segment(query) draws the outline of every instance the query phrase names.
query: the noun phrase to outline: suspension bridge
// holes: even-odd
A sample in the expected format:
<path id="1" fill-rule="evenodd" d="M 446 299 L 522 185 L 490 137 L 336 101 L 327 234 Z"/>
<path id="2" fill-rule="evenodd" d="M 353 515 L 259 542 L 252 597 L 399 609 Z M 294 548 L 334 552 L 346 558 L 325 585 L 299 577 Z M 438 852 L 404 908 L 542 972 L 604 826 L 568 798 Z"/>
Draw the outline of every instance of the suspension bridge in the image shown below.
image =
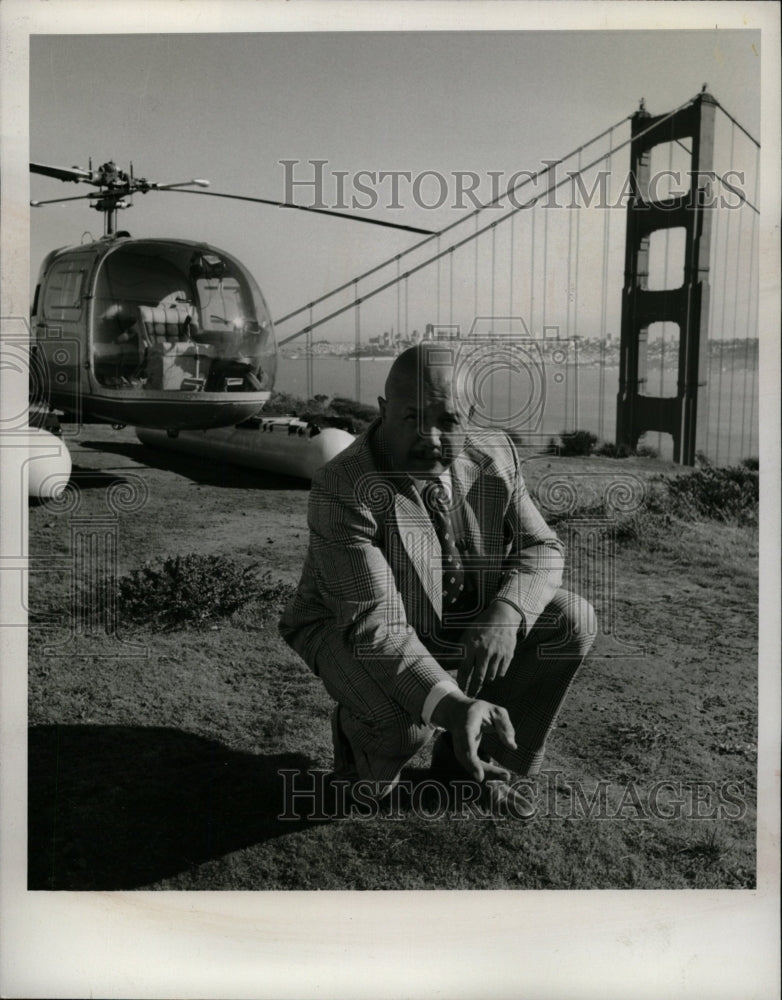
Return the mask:
<path id="1" fill-rule="evenodd" d="M 699 457 L 724 466 L 758 454 L 758 190 L 760 143 L 705 89 L 672 111 L 652 116 L 642 99 L 639 109 L 536 171 L 519 171 L 493 200 L 478 203 L 450 224 L 275 321 L 290 375 L 300 394 L 346 395 L 371 404 L 381 392 L 387 364 L 367 365 L 424 338 L 436 341 L 481 375 L 479 419 L 506 427 L 520 445 L 538 446 L 565 431 L 588 430 L 600 440 L 631 450 L 643 443 L 673 461 L 692 465 Z"/>

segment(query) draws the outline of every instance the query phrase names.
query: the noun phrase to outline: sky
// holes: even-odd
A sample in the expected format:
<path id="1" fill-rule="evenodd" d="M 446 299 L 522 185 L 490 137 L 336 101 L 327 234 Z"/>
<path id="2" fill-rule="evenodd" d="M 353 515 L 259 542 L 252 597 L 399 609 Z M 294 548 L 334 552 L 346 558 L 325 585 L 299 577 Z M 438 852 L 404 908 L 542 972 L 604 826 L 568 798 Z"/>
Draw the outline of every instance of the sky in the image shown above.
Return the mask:
<path id="1" fill-rule="evenodd" d="M 346 170 L 349 200 L 356 171 L 436 171 L 448 179 L 448 199 L 440 209 L 420 208 L 403 180 L 398 208 L 389 208 L 390 187 L 376 184 L 380 204 L 360 214 L 438 230 L 466 212 L 454 207 L 454 171 L 473 171 L 480 179 L 479 195 L 489 194 L 491 170 L 506 178 L 519 169 L 536 170 L 636 111 L 642 97 L 653 115 L 670 111 L 700 91 L 703 84 L 755 137 L 760 135 L 759 80 L 760 32 L 702 31 L 413 32 L 96 35 L 38 35 L 30 40 L 30 158 L 63 167 L 112 160 L 160 183 L 207 177 L 213 190 L 283 200 L 286 196 L 284 160 L 298 160 L 293 179 L 311 178 L 310 160 L 324 160 L 324 200 L 334 202 L 336 172 Z M 207 241 L 238 256 L 255 275 L 276 319 L 372 266 L 407 249 L 419 239 L 411 234 L 303 213 L 187 195 L 149 193 L 120 217 L 119 226 L 136 235 L 166 235 Z M 46 250 L 103 232 L 100 216 L 79 202 L 32 210 L 31 281 Z M 484 242 L 478 281 L 483 301 L 473 300 L 466 252 L 460 270 L 440 274 L 437 320 L 446 323 L 456 310 L 461 323 L 497 304 L 490 286 L 493 263 Z M 398 322 L 406 307 L 410 326 L 435 318 L 431 302 L 434 267 L 408 286 L 406 301 L 394 289 L 365 313 L 364 338 Z M 616 288 L 621 286 L 623 218 L 613 212 L 611 224 L 609 321 L 618 324 Z M 560 212 L 559 227 L 551 232 L 549 285 L 565 285 L 566 219 Z M 510 310 L 530 316 L 521 286 L 535 276 L 515 274 L 516 303 L 510 276 L 500 277 L 497 291 Z M 31 180 L 32 198 L 56 198 L 85 191 L 36 175 Z M 598 322 L 598 299 L 583 291 L 580 305 Z M 438 194 L 432 183 L 421 186 L 419 199 L 431 204 Z M 531 307 L 535 327 L 543 321 L 542 293 Z M 293 199 L 312 205 L 312 189 L 298 188 Z M 540 282 L 543 272 L 539 224 L 535 255 Z M 353 336 L 353 320 L 346 320 L 344 337 Z M 563 314 L 550 311 L 549 320 L 563 323 Z M 340 337 L 343 327 L 331 327 L 331 337 Z M 445 285 L 456 283 L 448 303 Z"/>

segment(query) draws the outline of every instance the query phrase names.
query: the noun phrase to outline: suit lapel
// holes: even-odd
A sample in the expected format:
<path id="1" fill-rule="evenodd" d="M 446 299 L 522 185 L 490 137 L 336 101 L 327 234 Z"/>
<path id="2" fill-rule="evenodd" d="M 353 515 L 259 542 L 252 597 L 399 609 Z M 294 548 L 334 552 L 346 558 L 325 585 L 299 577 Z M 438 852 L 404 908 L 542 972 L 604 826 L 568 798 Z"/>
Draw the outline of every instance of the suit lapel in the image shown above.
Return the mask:
<path id="1" fill-rule="evenodd" d="M 432 522 L 410 477 L 405 474 L 392 471 L 390 456 L 378 431 L 381 421 L 377 420 L 367 429 L 367 439 L 372 458 L 379 473 L 387 479 L 393 491 L 394 499 L 394 520 L 399 539 L 409 562 L 417 576 L 436 614 L 440 618 L 442 611 L 442 576 L 439 570 L 442 558 L 441 548 Z"/>
<path id="2" fill-rule="evenodd" d="M 433 524 L 424 507 L 421 499 L 411 483 L 409 491 L 398 492 L 395 499 L 395 511 L 396 525 L 403 547 L 412 566 L 417 574 L 438 618 L 442 616 L 442 574 L 440 569 L 442 561 L 441 549 Z"/>
<path id="3" fill-rule="evenodd" d="M 497 476 L 491 474 L 470 456 L 469 451 L 464 451 L 454 462 L 451 468 L 453 485 L 456 496 L 455 511 L 461 522 L 462 534 L 468 550 L 475 555 L 485 556 L 502 548 L 503 514 L 507 490 L 502 480 Z"/>

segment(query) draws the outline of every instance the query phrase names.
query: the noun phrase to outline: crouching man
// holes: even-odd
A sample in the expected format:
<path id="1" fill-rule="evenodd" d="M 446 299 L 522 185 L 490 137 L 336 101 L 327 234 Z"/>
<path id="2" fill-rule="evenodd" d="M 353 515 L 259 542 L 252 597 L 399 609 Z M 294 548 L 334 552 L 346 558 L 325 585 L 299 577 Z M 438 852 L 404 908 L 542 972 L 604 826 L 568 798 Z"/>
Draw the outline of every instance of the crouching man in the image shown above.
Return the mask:
<path id="1" fill-rule="evenodd" d="M 439 344 L 424 343 L 399 354 L 389 372 L 377 422 L 314 476 L 309 503 L 310 543 L 298 590 L 280 620 L 281 634 L 321 680 L 336 704 L 331 720 L 336 772 L 371 782 L 374 795 L 385 796 L 398 780 L 401 769 L 440 728 L 431 763 L 436 774 L 480 782 L 489 805 L 523 817 L 534 812 L 528 800 L 520 801 L 513 777 L 533 777 L 541 767 L 547 737 L 572 680 L 594 640 L 597 625 L 591 604 L 562 588 L 563 546 L 545 523 L 526 490 L 514 445 L 500 430 L 469 430 L 464 410 L 465 385 Z"/>

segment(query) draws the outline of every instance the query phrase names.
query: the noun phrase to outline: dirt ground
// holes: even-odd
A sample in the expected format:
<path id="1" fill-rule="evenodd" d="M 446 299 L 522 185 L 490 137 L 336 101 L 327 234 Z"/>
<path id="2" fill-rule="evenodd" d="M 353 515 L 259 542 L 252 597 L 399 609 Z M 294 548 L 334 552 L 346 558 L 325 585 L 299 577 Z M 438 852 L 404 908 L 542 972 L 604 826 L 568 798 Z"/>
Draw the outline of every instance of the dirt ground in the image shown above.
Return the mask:
<path id="1" fill-rule="evenodd" d="M 318 682 L 276 635 L 277 606 L 251 606 L 208 628 L 153 632 L 121 623 L 118 635 L 69 636 L 72 549 L 78 525 L 104 523 L 116 542 L 120 576 L 158 555 L 208 552 L 259 565 L 284 583 L 295 584 L 306 551 L 308 484 L 151 450 L 132 431 L 90 426 L 70 441 L 78 499 L 73 510 L 50 502 L 30 507 L 31 608 L 38 620 L 30 632 L 30 887 L 59 889 L 166 888 L 187 889 L 378 888 L 747 888 L 755 883 L 755 796 L 757 737 L 757 535 L 753 529 L 705 521 L 673 526 L 669 538 L 597 548 L 570 528 L 568 585 L 591 598 L 601 621 L 601 634 L 573 689 L 548 748 L 546 808 L 531 824 L 402 814 L 324 822 L 304 816 L 281 819 L 281 771 L 330 769 L 329 701 Z M 551 499 L 553 481 L 573 483 L 583 504 L 624 482 L 620 505 L 653 474 L 674 469 L 652 459 L 561 459 L 545 456 L 525 462 L 527 486 Z M 589 808 L 590 797 L 605 793 L 605 808 Z M 424 750 L 411 773 L 429 762 Z"/>

